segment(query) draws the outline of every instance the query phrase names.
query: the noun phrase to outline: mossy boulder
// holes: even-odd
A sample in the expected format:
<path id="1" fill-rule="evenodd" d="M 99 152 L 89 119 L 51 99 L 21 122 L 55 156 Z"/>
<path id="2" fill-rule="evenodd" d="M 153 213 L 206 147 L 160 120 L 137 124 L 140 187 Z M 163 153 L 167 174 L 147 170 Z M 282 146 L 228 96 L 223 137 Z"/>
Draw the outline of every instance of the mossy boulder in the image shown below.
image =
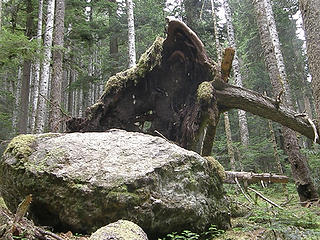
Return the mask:
<path id="1" fill-rule="evenodd" d="M 99 229 L 91 235 L 90 239 L 88 240 L 148 240 L 146 233 L 139 226 L 132 222 L 125 220 L 120 220 L 116 222 L 109 224 L 106 226 Z"/>
<path id="2" fill-rule="evenodd" d="M 30 193 L 33 197 L 33 201 L 30 207 L 30 215 L 38 224 L 53 226 L 57 230 L 72 230 L 76 232 L 89 233 L 107 224 L 122 219 L 130 220 L 138 224 L 151 236 L 158 236 L 174 231 L 188 229 L 198 232 L 205 231 L 212 223 L 223 229 L 229 227 L 229 216 L 223 191 L 221 169 L 196 153 L 184 149 L 161 138 L 140 133 L 136 133 L 113 129 L 102 133 L 80 133 L 58 134 L 23 135 L 12 140 L 4 154 L 0 166 L 0 191 L 9 209 L 14 212 L 19 203 Z"/>

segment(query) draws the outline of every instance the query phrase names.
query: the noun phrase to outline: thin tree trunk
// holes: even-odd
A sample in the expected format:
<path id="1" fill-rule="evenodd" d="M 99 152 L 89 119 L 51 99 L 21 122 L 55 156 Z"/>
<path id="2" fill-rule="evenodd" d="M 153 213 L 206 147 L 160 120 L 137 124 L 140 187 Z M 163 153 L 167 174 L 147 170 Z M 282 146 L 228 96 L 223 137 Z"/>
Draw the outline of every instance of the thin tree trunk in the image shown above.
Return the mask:
<path id="1" fill-rule="evenodd" d="M 52 81 L 51 79 L 50 114 L 49 127 L 52 132 L 59 132 L 61 129 L 61 113 L 60 106 L 62 99 L 62 92 L 61 86 L 62 88 L 63 74 L 63 51 L 62 49 L 64 45 L 64 26 L 65 4 L 65 0 L 56 0 L 56 7 L 55 20 L 54 35 L 53 44 L 55 48 L 53 52 Z"/>
<path id="2" fill-rule="evenodd" d="M 271 82 L 273 86 L 274 93 L 276 96 L 280 96 L 281 92 L 284 92 L 285 102 L 287 104 L 291 102 L 291 99 L 289 99 L 289 94 L 285 93 L 286 89 L 284 87 L 283 82 L 287 80 L 283 79 L 278 78 L 285 75 L 280 75 L 280 70 L 278 62 L 280 57 L 277 58 L 275 52 L 275 48 L 273 44 L 274 40 L 271 35 L 269 31 L 271 23 L 268 20 L 265 4 L 264 0 L 255 0 L 253 1 L 256 13 L 256 17 L 259 29 L 261 43 L 264 53 L 265 57 L 265 61 L 269 71 L 268 71 Z M 301 154 L 299 148 L 297 137 L 294 131 L 286 127 L 283 127 L 283 132 L 285 144 L 285 150 L 288 155 L 289 161 L 291 165 L 292 174 L 294 179 L 301 202 L 318 198 L 318 196 L 312 180 L 308 166 L 306 157 Z"/>
<path id="3" fill-rule="evenodd" d="M 39 95 L 39 91 L 40 73 L 41 73 L 40 66 L 41 63 L 39 58 L 37 58 L 35 64 L 34 68 L 33 89 L 33 98 L 32 105 L 31 126 L 31 132 L 34 133 L 35 131 L 35 127 L 37 111 Z M 42 34 L 42 28 L 43 8 L 43 0 L 39 0 L 38 11 L 38 17 L 37 34 L 36 38 L 37 40 L 38 46 L 40 49 L 41 44 Z M 36 53 L 40 55 L 40 50 L 39 49 Z"/>
<path id="4" fill-rule="evenodd" d="M 236 170 L 235 163 L 234 148 L 233 150 L 232 141 L 231 132 L 230 123 L 229 119 L 228 114 L 226 111 L 224 114 L 225 130 L 226 130 L 227 146 L 228 154 L 230 158 L 230 166 L 232 171 L 234 171 Z"/>
<path id="5" fill-rule="evenodd" d="M 318 127 L 320 127 L 320 43 L 320 33 L 320 0 L 299 0 L 299 7 L 302 14 L 303 21 L 306 38 L 307 52 L 309 69 L 312 77 L 313 97 L 314 97 L 315 109 L 317 116 Z"/>
<path id="6" fill-rule="evenodd" d="M 136 58 L 135 43 L 135 34 L 134 21 L 133 2 L 132 0 L 127 0 L 126 3 L 127 1 L 128 21 L 128 34 L 129 52 L 129 67 L 131 67 L 135 66 L 136 62 Z"/>
<path id="7" fill-rule="evenodd" d="M 52 44 L 54 18 L 55 0 L 48 0 L 47 17 L 45 32 L 44 37 L 44 57 L 42 67 L 42 74 L 40 79 L 39 90 L 38 106 L 37 110 L 36 127 L 35 133 L 40 133 L 44 132 L 45 126 L 45 121 L 47 113 L 46 100 L 48 93 L 49 82 L 50 76 L 50 64 L 52 52 L 51 50 Z"/>
<path id="8" fill-rule="evenodd" d="M 21 98 L 20 99 L 21 94 L 22 74 L 22 72 L 20 65 L 18 68 L 18 73 L 17 80 L 13 82 L 13 87 L 11 88 L 15 90 L 15 107 L 13 108 L 12 117 L 12 125 L 15 133 L 17 133 L 18 121 L 19 109 Z"/>
<path id="9" fill-rule="evenodd" d="M 28 122 L 29 114 L 29 92 L 30 88 L 31 66 L 31 60 L 29 59 L 25 59 L 23 65 L 23 72 L 22 81 L 21 92 L 20 99 L 21 97 L 20 104 L 19 118 L 18 125 L 18 132 L 21 133 L 26 133 L 27 131 Z M 31 0 L 27 0 L 26 2 L 27 6 L 26 11 L 27 11 L 26 30 L 26 36 L 30 39 L 32 38 L 33 16 L 33 7 L 32 2 Z"/>
<path id="10" fill-rule="evenodd" d="M 1 33 L 2 25 L 2 0 L 0 0 L 0 31 Z"/>
<path id="11" fill-rule="evenodd" d="M 238 110 L 239 124 L 240 133 L 241 141 L 242 145 L 247 147 L 249 144 L 249 133 L 247 120 L 245 111 L 241 110 Z M 234 29 L 232 23 L 231 10 L 228 3 L 228 0 L 224 0 L 224 6 L 227 25 L 227 27 L 228 39 L 229 43 L 233 49 L 237 49 L 235 41 L 234 33 Z M 238 55 L 236 50 L 235 53 L 235 54 L 232 65 L 234 71 L 235 85 L 241 87 L 243 86 L 242 81 L 242 77 L 240 71 L 240 65 Z"/>
<path id="12" fill-rule="evenodd" d="M 230 164 L 232 172 L 233 171 L 235 171 L 235 159 L 234 150 L 232 144 L 232 135 L 230 126 L 230 122 L 228 114 L 228 112 L 225 112 L 224 115 L 225 130 L 227 143 L 228 154 L 230 159 Z M 222 50 L 221 49 L 221 45 L 219 39 L 218 29 L 217 24 L 217 19 L 215 11 L 215 8 L 213 0 L 211 0 L 211 8 L 213 24 L 214 36 L 216 48 L 217 56 L 219 63 L 221 60 L 221 54 Z"/>

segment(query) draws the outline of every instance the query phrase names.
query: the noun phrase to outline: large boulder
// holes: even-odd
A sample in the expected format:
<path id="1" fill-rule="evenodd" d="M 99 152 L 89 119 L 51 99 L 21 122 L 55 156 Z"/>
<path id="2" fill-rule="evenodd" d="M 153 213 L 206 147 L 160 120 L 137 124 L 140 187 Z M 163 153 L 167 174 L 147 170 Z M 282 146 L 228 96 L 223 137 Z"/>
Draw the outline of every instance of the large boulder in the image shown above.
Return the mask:
<path id="1" fill-rule="evenodd" d="M 90 239 L 88 240 L 148 240 L 146 233 L 137 225 L 136 224 L 126 220 L 119 220 L 119 221 L 107 225 L 99 229 L 91 235 Z"/>
<path id="2" fill-rule="evenodd" d="M 130 220 L 142 227 L 149 236 L 159 236 L 169 232 L 187 229 L 197 232 L 205 231 L 210 225 L 214 224 L 221 228 L 227 228 L 230 220 L 226 204 L 224 200 L 222 182 L 223 171 L 220 164 L 211 159 L 207 160 L 196 153 L 182 148 L 159 137 L 113 129 L 102 133 L 84 133 L 21 135 L 13 139 L 6 150 L 0 163 L 0 186 L 1 194 L 10 210 L 14 211 L 20 202 L 29 194 L 33 194 L 33 201 L 30 207 L 30 215 L 38 224 L 52 226 L 59 230 L 71 230 L 83 233 L 89 233 L 104 225 L 123 219 Z"/>

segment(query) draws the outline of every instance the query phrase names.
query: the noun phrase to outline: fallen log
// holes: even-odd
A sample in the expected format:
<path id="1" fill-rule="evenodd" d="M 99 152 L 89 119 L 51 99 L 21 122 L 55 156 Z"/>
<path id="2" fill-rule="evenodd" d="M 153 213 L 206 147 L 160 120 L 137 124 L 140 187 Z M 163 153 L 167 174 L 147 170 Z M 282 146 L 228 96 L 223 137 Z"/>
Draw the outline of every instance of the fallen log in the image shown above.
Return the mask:
<path id="1" fill-rule="evenodd" d="M 270 183 L 287 183 L 289 179 L 287 176 L 282 175 L 278 175 L 270 173 L 260 173 L 244 172 L 240 172 L 226 171 L 226 178 L 224 179 L 224 183 L 232 184 L 236 184 L 236 178 L 240 181 L 244 181 L 248 184 L 256 183 L 262 181 Z"/>

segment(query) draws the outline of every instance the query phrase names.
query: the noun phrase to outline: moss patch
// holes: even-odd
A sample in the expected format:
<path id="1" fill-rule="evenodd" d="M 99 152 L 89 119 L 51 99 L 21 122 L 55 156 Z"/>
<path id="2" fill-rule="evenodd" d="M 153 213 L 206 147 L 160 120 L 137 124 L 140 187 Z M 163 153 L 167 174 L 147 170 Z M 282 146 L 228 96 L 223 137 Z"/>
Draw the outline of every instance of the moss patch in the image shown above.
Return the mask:
<path id="1" fill-rule="evenodd" d="M 226 176 L 225 171 L 223 167 L 218 161 L 213 158 L 215 157 L 210 156 L 206 156 L 208 157 L 204 157 L 208 160 L 208 162 L 212 168 L 216 170 L 218 174 L 221 178 L 222 180 L 226 178 Z"/>
<path id="2" fill-rule="evenodd" d="M 199 103 L 204 102 L 209 103 L 213 97 L 213 92 L 214 90 L 212 85 L 211 82 L 209 82 L 205 81 L 200 84 L 197 90 L 197 99 Z"/>
<path id="3" fill-rule="evenodd" d="M 33 151 L 32 146 L 36 139 L 37 138 L 33 135 L 20 135 L 16 137 L 12 139 L 12 140 L 9 144 L 4 154 L 12 154 L 15 158 L 19 159 L 23 159 L 29 157 L 32 153 Z"/>
<path id="4" fill-rule="evenodd" d="M 161 54 L 162 50 L 162 46 L 164 39 L 160 37 L 158 37 L 153 44 L 141 57 L 139 61 L 136 66 L 119 73 L 109 78 L 106 84 L 105 89 L 105 93 L 107 94 L 112 91 L 118 93 L 121 89 L 125 87 L 128 81 L 133 81 L 136 85 L 139 79 L 139 78 L 143 78 L 147 72 L 150 72 L 155 66 L 160 65 L 162 56 Z"/>

